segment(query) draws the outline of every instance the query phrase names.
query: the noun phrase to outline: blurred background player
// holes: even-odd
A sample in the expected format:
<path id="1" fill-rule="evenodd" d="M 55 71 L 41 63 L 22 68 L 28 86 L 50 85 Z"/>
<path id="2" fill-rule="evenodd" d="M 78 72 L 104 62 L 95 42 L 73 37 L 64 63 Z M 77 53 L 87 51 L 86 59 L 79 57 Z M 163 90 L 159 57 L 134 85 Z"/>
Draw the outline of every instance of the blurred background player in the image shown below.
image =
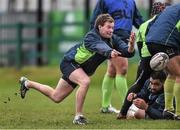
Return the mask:
<path id="1" fill-rule="evenodd" d="M 159 15 L 157 19 L 150 28 L 148 33 L 146 37 L 146 40 L 149 52 L 153 55 L 159 52 L 163 52 L 167 53 L 170 58 L 169 62 L 167 65 L 167 70 L 169 75 L 167 80 L 166 81 L 164 86 L 165 98 L 165 107 L 164 114 L 165 118 L 170 118 L 178 120 L 180 120 L 180 4 L 176 4 L 167 8 Z M 176 108 L 173 107 L 173 98 L 175 95 L 176 107 Z M 174 111 L 175 110 L 175 114 L 173 113 Z"/>
<path id="2" fill-rule="evenodd" d="M 129 89 L 123 104 L 121 108 L 121 110 L 118 116 L 117 117 L 118 119 L 122 119 L 126 118 L 126 115 L 128 110 L 132 103 L 127 100 L 127 96 L 128 96 L 130 92 L 137 93 L 140 91 L 144 84 L 147 79 L 149 79 L 151 72 L 152 74 L 152 69 L 150 67 L 149 63 L 151 58 L 151 54 L 149 52 L 147 48 L 147 46 L 145 42 L 145 37 L 147 33 L 148 29 L 148 26 L 151 21 L 152 24 L 157 15 L 163 11 L 166 5 L 160 2 L 155 2 L 152 7 L 151 14 L 151 19 L 150 19 L 142 24 L 139 29 L 137 34 L 136 41 L 138 48 L 140 59 L 141 59 L 138 66 L 136 80 L 135 82 Z"/>
<path id="3" fill-rule="evenodd" d="M 114 19 L 108 14 L 102 14 L 97 17 L 95 24 L 94 29 L 88 32 L 81 43 L 76 45 L 66 52 L 62 61 L 60 65 L 61 72 L 63 74 L 58 83 L 56 88 L 54 90 L 52 87 L 29 80 L 27 78 L 23 77 L 20 78 L 20 85 L 21 85 L 20 89 L 21 97 L 25 98 L 26 91 L 32 88 L 40 92 L 48 97 L 55 102 L 58 103 L 62 101 L 75 89 L 78 84 L 79 87 L 76 93 L 76 109 L 75 116 L 73 122 L 74 124 L 78 124 L 80 125 L 88 123 L 86 119 L 83 115 L 83 106 L 90 82 L 90 77 L 95 71 L 98 66 L 105 60 L 110 58 L 114 58 L 118 56 L 132 57 L 135 53 L 134 49 L 134 45 L 135 37 L 133 33 L 132 34 L 128 45 L 115 35 L 113 35 L 114 23 Z"/>
<path id="4" fill-rule="evenodd" d="M 139 108 L 134 114 L 135 118 L 138 119 L 163 119 L 163 112 L 165 103 L 164 102 L 164 83 L 166 79 L 167 75 L 165 72 L 166 71 L 159 71 L 155 72 L 155 71 L 151 73 L 150 79 L 148 79 L 145 83 L 143 87 L 139 93 L 130 93 L 127 98 L 127 100 L 131 101 L 137 108 Z"/>
<path id="5" fill-rule="evenodd" d="M 127 43 L 132 29 L 133 24 L 136 28 L 140 28 L 139 27 L 143 21 L 141 16 L 136 6 L 136 4 L 134 0 L 99 0 L 97 3 L 92 16 L 91 19 L 91 28 L 93 28 L 96 17 L 100 14 L 104 13 L 108 13 L 113 17 L 115 21 L 114 32 L 116 35 L 120 36 L 123 41 Z M 118 111 L 114 108 L 111 106 L 111 96 L 113 87 L 116 87 L 120 100 L 119 100 L 121 104 L 125 97 L 128 89 L 127 86 L 126 76 L 128 67 L 128 62 L 127 58 L 119 57 L 108 60 L 108 64 L 107 71 L 104 77 L 102 85 L 102 105 L 101 112 L 104 113 L 110 113 L 114 112 L 116 113 L 120 112 Z"/>

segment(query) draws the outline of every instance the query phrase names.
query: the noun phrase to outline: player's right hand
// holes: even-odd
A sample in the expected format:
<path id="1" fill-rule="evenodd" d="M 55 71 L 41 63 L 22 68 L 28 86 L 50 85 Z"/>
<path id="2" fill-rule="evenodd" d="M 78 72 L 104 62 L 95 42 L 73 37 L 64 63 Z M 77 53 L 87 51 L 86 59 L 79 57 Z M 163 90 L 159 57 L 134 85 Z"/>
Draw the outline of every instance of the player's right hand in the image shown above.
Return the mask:
<path id="1" fill-rule="evenodd" d="M 111 53 L 111 58 L 113 58 L 121 55 L 122 54 L 118 51 L 114 49 L 113 49 Z"/>

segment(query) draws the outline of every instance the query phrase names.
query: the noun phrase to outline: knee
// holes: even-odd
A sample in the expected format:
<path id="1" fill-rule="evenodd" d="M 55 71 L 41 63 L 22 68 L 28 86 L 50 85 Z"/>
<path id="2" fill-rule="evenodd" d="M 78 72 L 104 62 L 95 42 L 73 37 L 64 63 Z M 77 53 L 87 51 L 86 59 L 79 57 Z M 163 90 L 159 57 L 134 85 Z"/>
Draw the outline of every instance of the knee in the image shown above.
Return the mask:
<path id="1" fill-rule="evenodd" d="M 65 98 L 63 98 L 56 94 L 54 94 L 51 96 L 51 100 L 52 99 L 54 103 L 59 103 Z"/>
<path id="2" fill-rule="evenodd" d="M 127 73 L 127 67 L 122 67 L 120 71 L 121 76 L 122 75 L 126 75 Z"/>
<path id="3" fill-rule="evenodd" d="M 137 112 L 136 113 L 135 111 L 134 116 L 136 119 L 141 119 L 139 113 Z"/>
<path id="4" fill-rule="evenodd" d="M 116 71 L 115 67 L 111 64 L 112 65 L 108 65 L 107 72 L 110 77 L 114 77 L 116 75 Z"/>
<path id="5" fill-rule="evenodd" d="M 53 100 L 54 103 L 60 103 L 62 100 L 54 96 L 52 100 Z"/>
<path id="6" fill-rule="evenodd" d="M 179 78 L 180 78 L 180 69 L 179 69 L 176 77 Z"/>
<path id="7" fill-rule="evenodd" d="M 143 110 L 139 110 L 134 113 L 134 117 L 137 119 L 145 119 L 145 114 Z"/>
<path id="8" fill-rule="evenodd" d="M 116 71 L 111 69 L 112 70 L 108 70 L 107 73 L 110 77 L 115 77 L 116 73 Z"/>
<path id="9" fill-rule="evenodd" d="M 127 67 L 123 67 L 122 70 L 122 75 L 126 75 L 128 70 Z"/>
<path id="10" fill-rule="evenodd" d="M 53 99 L 54 103 L 60 103 L 62 101 L 58 99 L 54 99 L 54 101 Z"/>
<path id="11" fill-rule="evenodd" d="M 87 77 L 81 80 L 79 85 L 81 86 L 88 87 L 91 81 L 89 77 Z"/>
<path id="12" fill-rule="evenodd" d="M 117 74 L 126 75 L 128 70 L 128 64 L 124 63 L 120 63 L 115 66 L 116 72 Z"/>

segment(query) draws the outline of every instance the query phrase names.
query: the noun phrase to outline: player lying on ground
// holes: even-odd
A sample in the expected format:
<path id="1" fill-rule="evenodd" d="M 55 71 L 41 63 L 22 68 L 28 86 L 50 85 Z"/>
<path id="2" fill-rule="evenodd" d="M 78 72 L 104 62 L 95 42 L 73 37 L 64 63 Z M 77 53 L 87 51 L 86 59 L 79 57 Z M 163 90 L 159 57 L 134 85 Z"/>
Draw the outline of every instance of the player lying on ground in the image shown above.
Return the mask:
<path id="1" fill-rule="evenodd" d="M 163 119 L 164 102 L 164 83 L 166 79 L 167 76 L 165 72 L 163 71 L 158 71 L 156 72 L 152 72 L 150 78 L 145 83 L 143 87 L 139 93 L 130 93 L 127 98 L 127 100 L 132 101 L 134 105 L 138 108 L 139 108 L 134 114 L 135 118 L 140 119 Z"/>

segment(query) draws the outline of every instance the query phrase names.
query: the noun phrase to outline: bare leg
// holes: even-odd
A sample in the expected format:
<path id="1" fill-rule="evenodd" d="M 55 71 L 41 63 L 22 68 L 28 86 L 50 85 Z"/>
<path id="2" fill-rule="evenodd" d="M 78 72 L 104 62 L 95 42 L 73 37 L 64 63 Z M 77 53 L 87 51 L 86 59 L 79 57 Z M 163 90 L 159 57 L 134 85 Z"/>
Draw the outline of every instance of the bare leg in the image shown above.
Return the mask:
<path id="1" fill-rule="evenodd" d="M 145 110 L 139 109 L 140 110 L 136 111 L 134 115 L 136 119 L 145 119 Z"/>
<path id="2" fill-rule="evenodd" d="M 28 79 L 27 86 L 28 88 L 32 88 L 37 90 L 51 99 L 55 102 L 58 103 L 60 102 L 66 97 L 73 91 L 73 89 L 65 80 L 61 79 L 60 79 L 56 88 L 54 89 L 47 85 L 41 84 L 40 83 L 29 80 Z"/>
<path id="3" fill-rule="evenodd" d="M 89 87 L 90 81 L 90 79 L 86 73 L 80 68 L 72 72 L 70 76 L 69 77 L 70 80 L 78 84 L 79 86 L 79 87 L 76 93 L 76 115 L 82 114 L 83 105 L 85 100 L 86 95 Z"/>
<path id="4" fill-rule="evenodd" d="M 123 57 L 118 57 L 111 59 L 111 61 L 113 65 L 114 66 L 116 71 L 116 75 L 119 75 L 126 76 L 128 68 L 128 59 Z"/>
<path id="5" fill-rule="evenodd" d="M 113 64 L 112 59 L 110 59 L 109 61 L 108 59 L 108 64 L 106 65 L 108 65 L 107 69 L 107 73 L 110 77 L 115 78 L 116 74 L 116 69 L 114 65 Z M 113 57 L 113 59 L 114 59 L 114 58 Z"/>
<path id="6" fill-rule="evenodd" d="M 120 97 L 120 103 L 123 104 L 123 100 L 125 99 L 128 88 L 127 85 L 126 75 L 128 67 L 128 62 L 127 58 L 119 57 L 115 58 L 112 58 L 111 60 L 113 65 L 114 65 L 116 72 L 115 85 L 116 83 L 115 87 L 116 86 L 118 93 Z"/>

